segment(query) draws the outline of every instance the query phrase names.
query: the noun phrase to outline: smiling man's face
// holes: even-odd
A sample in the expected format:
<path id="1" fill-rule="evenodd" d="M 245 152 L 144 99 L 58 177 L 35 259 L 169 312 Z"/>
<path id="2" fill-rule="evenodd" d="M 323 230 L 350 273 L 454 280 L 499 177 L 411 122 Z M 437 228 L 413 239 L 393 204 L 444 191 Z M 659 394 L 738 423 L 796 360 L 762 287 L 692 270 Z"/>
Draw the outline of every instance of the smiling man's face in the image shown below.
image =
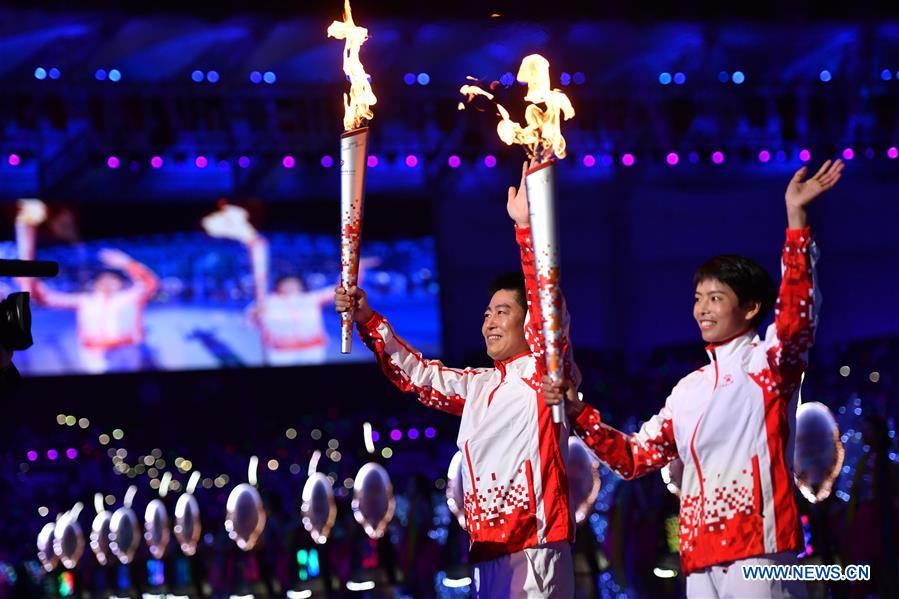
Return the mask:
<path id="1" fill-rule="evenodd" d="M 487 353 L 494 360 L 501 361 L 529 351 L 529 347 L 524 334 L 525 310 L 518 301 L 518 291 L 501 289 L 494 293 L 488 306 L 485 311 L 482 332 L 485 340 Z"/>

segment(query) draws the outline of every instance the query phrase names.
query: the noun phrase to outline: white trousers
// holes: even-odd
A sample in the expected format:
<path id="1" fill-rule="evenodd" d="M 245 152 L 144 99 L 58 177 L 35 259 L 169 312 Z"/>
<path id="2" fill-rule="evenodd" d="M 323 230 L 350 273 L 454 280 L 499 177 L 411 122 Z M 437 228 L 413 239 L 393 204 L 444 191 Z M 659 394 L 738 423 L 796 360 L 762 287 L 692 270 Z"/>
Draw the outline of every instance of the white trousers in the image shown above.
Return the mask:
<path id="1" fill-rule="evenodd" d="M 570 544 L 566 542 L 557 542 L 512 553 L 474 566 L 474 599 L 572 599 L 574 592 L 573 564 Z"/>
<path id="2" fill-rule="evenodd" d="M 776 599 L 805 599 L 806 595 L 805 581 L 744 580 L 741 565 L 789 565 L 798 563 L 798 559 L 791 551 L 773 554 L 763 555 L 712 566 L 689 574 L 686 580 L 686 594 L 689 599 L 739 599 L 745 598 Z"/>

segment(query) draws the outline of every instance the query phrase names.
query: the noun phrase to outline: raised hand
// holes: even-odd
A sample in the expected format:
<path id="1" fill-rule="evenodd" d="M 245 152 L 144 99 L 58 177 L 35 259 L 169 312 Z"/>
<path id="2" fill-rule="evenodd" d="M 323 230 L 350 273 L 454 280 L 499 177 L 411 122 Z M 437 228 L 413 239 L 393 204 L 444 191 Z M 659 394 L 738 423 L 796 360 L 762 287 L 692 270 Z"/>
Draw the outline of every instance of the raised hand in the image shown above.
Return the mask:
<path id="1" fill-rule="evenodd" d="M 231 239 L 247 244 L 257 237 L 257 232 L 249 221 L 249 214 L 243 207 L 227 204 L 218 210 L 203 218 L 201 224 L 205 231 L 212 237 Z"/>
<path id="2" fill-rule="evenodd" d="M 45 204 L 39 199 L 20 199 L 18 202 L 18 208 L 16 218 L 16 223 L 18 223 L 36 227 L 45 221 L 47 217 L 47 209 Z"/>
<path id="3" fill-rule="evenodd" d="M 834 162 L 829 160 L 824 163 L 816 174 L 810 178 L 806 179 L 808 168 L 804 166 L 797 171 L 789 182 L 785 195 L 786 205 L 790 222 L 790 228 L 800 228 L 805 226 L 805 211 L 808 205 L 819 196 L 835 186 L 839 180 L 845 164 L 841 159 Z"/>
<path id="4" fill-rule="evenodd" d="M 107 267 L 119 270 L 124 270 L 133 262 L 133 258 L 121 250 L 113 249 L 103 249 L 98 252 L 98 259 Z"/>
<path id="5" fill-rule="evenodd" d="M 526 173 L 529 167 L 528 163 L 524 162 L 522 166 L 522 173 L 520 183 L 517 189 L 513 186 L 508 188 L 508 193 L 507 210 L 509 215 L 519 227 L 529 227 L 529 216 L 527 192 L 525 181 Z"/>

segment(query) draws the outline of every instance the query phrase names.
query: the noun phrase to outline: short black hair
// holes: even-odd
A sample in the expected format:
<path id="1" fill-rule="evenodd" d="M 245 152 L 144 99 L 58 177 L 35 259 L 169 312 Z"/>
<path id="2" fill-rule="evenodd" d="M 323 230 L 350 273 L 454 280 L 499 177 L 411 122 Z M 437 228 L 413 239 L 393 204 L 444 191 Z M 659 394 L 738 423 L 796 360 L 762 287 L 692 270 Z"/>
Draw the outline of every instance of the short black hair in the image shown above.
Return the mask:
<path id="1" fill-rule="evenodd" d="M 115 269 L 109 268 L 102 268 L 97 271 L 91 279 L 92 283 L 96 281 L 101 277 L 105 275 L 109 275 L 113 276 L 118 279 L 123 283 L 127 282 L 126 276 L 120 271 Z"/>
<path id="2" fill-rule="evenodd" d="M 489 291 L 491 296 L 500 290 L 517 291 L 516 298 L 517 302 L 527 313 L 527 300 L 524 276 L 521 272 L 509 272 L 498 275 L 494 278 L 489 287 Z"/>
<path id="3" fill-rule="evenodd" d="M 704 280 L 715 279 L 729 286 L 736 294 L 740 305 L 743 306 L 750 302 L 760 302 L 760 309 L 751 322 L 752 328 L 757 328 L 769 315 L 775 304 L 777 296 L 777 289 L 773 280 L 767 271 L 755 261 L 745 257 L 736 255 L 721 255 L 709 259 L 698 268 L 693 279 L 694 289 Z"/>

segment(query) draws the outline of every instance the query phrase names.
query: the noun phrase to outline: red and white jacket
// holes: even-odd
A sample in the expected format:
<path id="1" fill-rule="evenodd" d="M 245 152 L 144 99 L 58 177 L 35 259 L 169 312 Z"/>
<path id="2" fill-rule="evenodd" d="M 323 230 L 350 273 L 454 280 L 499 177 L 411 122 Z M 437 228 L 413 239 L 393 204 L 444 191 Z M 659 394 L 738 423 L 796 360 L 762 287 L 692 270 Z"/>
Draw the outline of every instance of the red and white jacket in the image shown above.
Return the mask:
<path id="1" fill-rule="evenodd" d="M 494 364 L 493 368 L 447 368 L 439 361 L 426 359 L 396 334 L 383 316 L 376 314 L 367 322 L 358 327 L 361 338 L 374 353 L 383 372 L 401 390 L 416 393 L 423 404 L 461 417 L 457 444 L 464 457 L 463 466 L 464 506 L 471 543 L 470 562 L 477 563 L 547 543 L 573 540 L 574 526 L 568 504 L 567 457 L 568 425 L 553 425 L 550 408 L 545 403 L 540 382 L 544 371 L 534 258 L 529 229 L 516 229 L 524 268 L 529 308 L 525 331 L 531 351 Z M 563 316 L 567 338 L 568 312 Z"/>
<path id="2" fill-rule="evenodd" d="M 662 410 L 633 435 L 627 435 L 603 423 L 598 412 L 589 406 L 577 417 L 573 428 L 611 469 L 626 479 L 644 475 L 679 457 L 684 465 L 681 487 L 680 528 L 680 555 L 686 575 L 699 569 L 752 556 L 803 548 L 803 539 L 795 500 L 792 467 L 794 429 L 799 387 L 816 326 L 819 298 L 815 286 L 814 264 L 817 251 L 810 237 L 809 228 L 788 231 L 783 254 L 783 277 L 775 310 L 775 320 L 762 340 L 750 330 L 729 341 L 706 347 L 711 363 L 683 378 L 673 389 Z"/>
<path id="3" fill-rule="evenodd" d="M 77 293 L 58 292 L 49 288 L 39 281 L 34 284 L 33 292 L 37 302 L 50 307 L 76 309 L 77 333 L 82 346 L 89 349 L 104 350 L 141 343 L 144 339 L 143 313 L 146 305 L 158 289 L 158 278 L 150 269 L 138 262 L 133 261 L 124 269 L 133 285 L 112 294 L 96 291 Z"/>

